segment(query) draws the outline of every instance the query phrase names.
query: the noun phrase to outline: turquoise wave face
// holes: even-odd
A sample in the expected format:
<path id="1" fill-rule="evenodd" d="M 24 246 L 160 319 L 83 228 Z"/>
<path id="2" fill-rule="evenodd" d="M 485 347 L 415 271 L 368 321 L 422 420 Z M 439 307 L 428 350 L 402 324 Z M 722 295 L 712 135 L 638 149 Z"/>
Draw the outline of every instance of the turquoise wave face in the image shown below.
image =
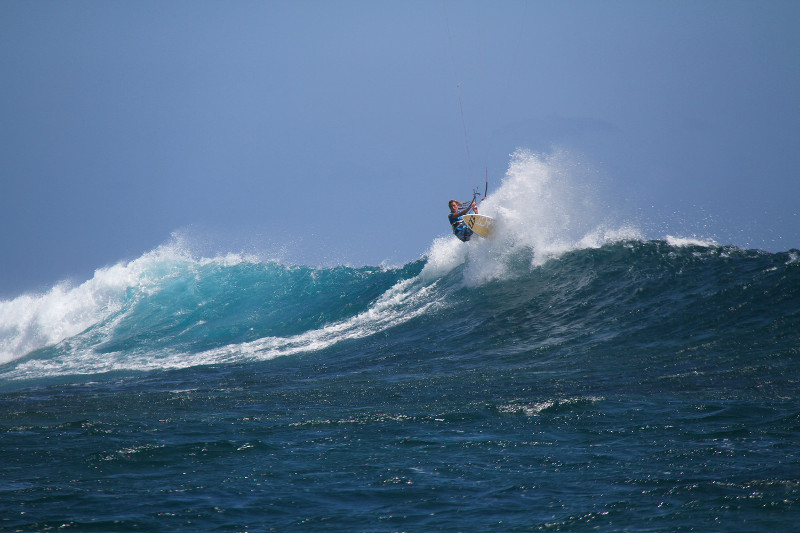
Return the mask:
<path id="1" fill-rule="evenodd" d="M 264 337 L 286 337 L 317 329 L 328 323 L 337 322 L 366 311 L 371 303 L 404 276 L 413 275 L 413 265 L 403 269 L 358 268 L 340 267 L 327 269 L 287 266 L 276 263 L 245 263 L 229 266 L 212 263 L 189 269 L 185 268 L 146 290 L 132 289 L 126 293 L 126 306 L 92 329 L 104 330 L 107 323 L 114 323 L 109 338 L 95 346 L 99 352 L 115 352 L 141 348 L 159 349 L 168 347 L 196 353 L 224 345 L 249 342 Z"/>
<path id="2" fill-rule="evenodd" d="M 775 254 L 707 244 L 633 240 L 571 251 L 538 265 L 530 248 L 497 255 L 492 247 L 460 248 L 467 251 L 444 267 L 435 260 L 435 250 L 426 258 L 398 268 L 361 267 L 314 268 L 234 258 L 199 260 L 158 250 L 126 265 L 99 271 L 91 281 L 73 289 L 59 288 L 39 297 L 27 296 L 5 304 L 2 335 L 5 363 L 0 369 L 0 379 L 20 379 L 118 371 L 144 371 L 269 359 L 280 356 L 320 351 L 344 342 L 357 343 L 379 336 L 384 346 L 413 344 L 420 352 L 447 353 L 469 360 L 490 354 L 512 360 L 519 355 L 575 360 L 590 347 L 623 353 L 656 366 L 670 365 L 668 358 L 688 358 L 700 351 L 722 358 L 729 343 L 756 350 L 761 338 L 794 339 L 799 323 L 800 253 L 793 251 Z"/>

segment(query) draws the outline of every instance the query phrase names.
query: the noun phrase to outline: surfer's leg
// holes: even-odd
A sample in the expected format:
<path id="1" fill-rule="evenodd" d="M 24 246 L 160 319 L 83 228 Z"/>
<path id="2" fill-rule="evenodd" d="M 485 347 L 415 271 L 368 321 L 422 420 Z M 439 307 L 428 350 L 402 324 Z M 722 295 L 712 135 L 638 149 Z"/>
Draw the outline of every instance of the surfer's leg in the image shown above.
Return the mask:
<path id="1" fill-rule="evenodd" d="M 456 235 L 461 241 L 465 242 L 469 241 L 472 235 L 473 235 L 473 231 L 469 228 L 468 227 L 464 227 L 460 229 Z"/>

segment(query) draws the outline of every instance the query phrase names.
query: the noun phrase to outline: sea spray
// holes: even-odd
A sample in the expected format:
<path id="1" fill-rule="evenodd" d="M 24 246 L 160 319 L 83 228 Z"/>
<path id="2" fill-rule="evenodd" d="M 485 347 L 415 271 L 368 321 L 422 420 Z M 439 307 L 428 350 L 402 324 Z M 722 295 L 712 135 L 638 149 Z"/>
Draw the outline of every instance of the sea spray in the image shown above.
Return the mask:
<path id="1" fill-rule="evenodd" d="M 426 255 L 428 262 L 423 272 L 424 276 L 438 276 L 466 262 L 463 281 L 471 286 L 477 286 L 489 280 L 505 279 L 520 275 L 520 265 L 527 264 L 531 269 L 572 250 L 598 247 L 608 243 L 643 238 L 641 232 L 628 222 L 614 220 L 614 216 L 604 205 L 602 187 L 597 173 L 575 156 L 563 151 L 547 155 L 521 149 L 512 154 L 509 167 L 498 188 L 491 192 L 479 208 L 481 213 L 495 218 L 494 235 L 489 239 L 474 237 L 466 246 L 453 239 L 436 239 Z"/>

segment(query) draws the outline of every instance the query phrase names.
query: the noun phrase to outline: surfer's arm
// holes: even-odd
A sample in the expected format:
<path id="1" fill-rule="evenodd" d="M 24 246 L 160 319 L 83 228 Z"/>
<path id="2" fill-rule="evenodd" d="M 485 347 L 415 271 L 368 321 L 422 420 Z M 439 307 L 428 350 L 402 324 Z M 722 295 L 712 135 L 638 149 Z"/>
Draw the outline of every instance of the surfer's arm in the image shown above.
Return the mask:
<path id="1" fill-rule="evenodd" d="M 456 216 L 462 216 L 469 213 L 470 210 L 474 209 L 476 214 L 477 214 L 477 205 L 473 202 L 464 209 L 454 214 Z"/>

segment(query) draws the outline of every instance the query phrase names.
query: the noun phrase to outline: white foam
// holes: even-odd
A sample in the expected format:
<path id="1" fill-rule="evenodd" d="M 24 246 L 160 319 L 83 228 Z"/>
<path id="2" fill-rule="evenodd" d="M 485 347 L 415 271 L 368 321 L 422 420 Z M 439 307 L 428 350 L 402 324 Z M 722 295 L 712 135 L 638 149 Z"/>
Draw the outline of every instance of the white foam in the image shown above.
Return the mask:
<path id="1" fill-rule="evenodd" d="M 590 397 L 578 397 L 559 399 L 551 399 L 538 402 L 529 403 L 525 402 L 513 402 L 504 405 L 498 406 L 498 410 L 502 413 L 513 414 L 520 414 L 531 417 L 540 415 L 542 412 L 555 407 L 561 407 L 585 403 L 587 402 L 593 404 L 603 401 L 603 397 L 588 396 Z"/>
<path id="2" fill-rule="evenodd" d="M 45 294 L 39 295 L 24 295 L 10 301 L 0 302 L 0 364 L 10 362 L 38 348 L 57 343 L 66 338 L 75 335 L 120 309 L 122 298 L 122 291 L 117 284 L 105 282 L 108 276 L 100 276 L 86 282 L 77 287 L 71 287 L 65 283 L 58 284 Z"/>
<path id="3" fill-rule="evenodd" d="M 425 281 L 432 281 L 440 278 L 465 262 L 469 248 L 455 237 L 448 236 L 436 238 L 426 254 L 426 262 L 420 275 Z"/>
<path id="4" fill-rule="evenodd" d="M 678 237 L 667 235 L 666 240 L 669 245 L 676 247 L 683 247 L 696 246 L 709 248 L 719 246 L 718 243 L 711 239 L 704 239 L 693 237 Z"/>

